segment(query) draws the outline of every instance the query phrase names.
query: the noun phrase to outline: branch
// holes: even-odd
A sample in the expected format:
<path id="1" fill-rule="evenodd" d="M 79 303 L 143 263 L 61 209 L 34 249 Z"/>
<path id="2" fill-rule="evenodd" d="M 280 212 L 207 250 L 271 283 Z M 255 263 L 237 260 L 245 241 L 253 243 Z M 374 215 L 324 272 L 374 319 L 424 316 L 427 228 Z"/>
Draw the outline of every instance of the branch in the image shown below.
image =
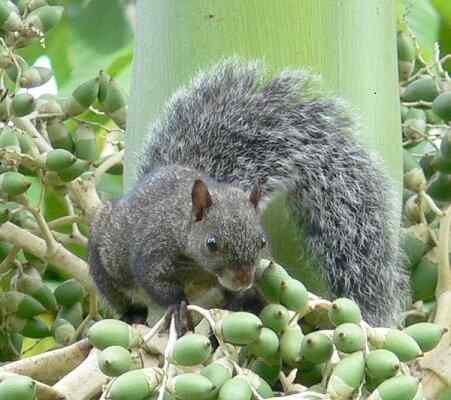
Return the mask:
<path id="1" fill-rule="evenodd" d="M 53 385 L 68 373 L 82 363 L 82 362 L 88 355 L 92 347 L 86 339 L 69 346 L 36 355 L 32 357 L 22 359 L 8 364 L 0 368 L 0 373 L 11 373 L 23 375 L 31 377 L 31 378 L 49 385 Z"/>
<path id="2" fill-rule="evenodd" d="M 23 130 L 27 132 L 34 140 L 38 148 L 42 152 L 48 152 L 53 150 L 52 146 L 46 141 L 29 119 L 23 118 L 14 118 L 13 121 L 18 128 Z"/>
<path id="3" fill-rule="evenodd" d="M 98 366 L 97 357 L 98 350 L 92 349 L 87 358 L 75 369 L 65 376 L 54 385 L 53 388 L 62 394 L 66 396 L 68 400 L 90 400 L 101 393 L 103 385 L 104 385 L 108 382 L 109 378 L 101 372 Z"/>
<path id="4" fill-rule="evenodd" d="M 20 247 L 39 258 L 46 260 L 57 267 L 62 272 L 78 279 L 88 292 L 95 290 L 93 282 L 89 272 L 89 268 L 86 262 L 69 251 L 57 241 L 55 244 L 55 249 L 53 254 L 47 254 L 47 249 L 46 242 L 42 239 L 32 234 L 26 230 L 15 225 L 9 222 L 7 222 L 0 226 L 0 239 L 12 243 L 16 246 Z"/>
<path id="5" fill-rule="evenodd" d="M 74 180 L 74 181 L 67 185 L 71 197 L 78 205 L 83 211 L 89 221 L 92 219 L 98 207 L 102 206 L 102 203 L 97 193 L 96 188 L 96 180 L 94 174 L 89 177 L 85 178 L 78 178 Z"/>

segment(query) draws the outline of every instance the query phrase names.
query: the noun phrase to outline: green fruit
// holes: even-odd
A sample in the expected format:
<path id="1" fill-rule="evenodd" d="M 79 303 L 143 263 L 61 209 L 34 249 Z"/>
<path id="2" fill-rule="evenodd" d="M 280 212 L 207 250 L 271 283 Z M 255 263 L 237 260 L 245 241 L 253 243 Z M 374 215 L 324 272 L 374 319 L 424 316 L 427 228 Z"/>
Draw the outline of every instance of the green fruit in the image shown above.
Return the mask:
<path id="1" fill-rule="evenodd" d="M 382 349 L 378 349 L 380 350 L 375 350 L 368 353 L 366 359 L 366 371 L 367 375 L 377 381 L 382 381 L 392 377 L 397 373 L 400 367 L 400 362 L 397 356 L 393 352 Z"/>
<path id="2" fill-rule="evenodd" d="M 252 362 L 250 369 L 258 375 L 264 380 L 272 385 L 273 385 L 278 381 L 281 368 L 280 361 L 276 364 L 271 364 L 266 360 L 259 358 Z"/>
<path id="3" fill-rule="evenodd" d="M 377 387 L 377 388 L 368 398 L 368 400 L 413 400 L 417 392 L 419 383 L 417 379 L 411 376 L 403 375 L 391 378 L 385 381 Z"/>
<path id="4" fill-rule="evenodd" d="M 369 339 L 373 346 L 377 347 L 381 347 L 386 350 L 393 352 L 402 362 L 410 361 L 422 355 L 423 354 L 420 347 L 418 345 L 410 336 L 403 332 L 395 329 L 388 329 L 383 335 L 382 346 L 380 346 L 380 342 L 376 342 L 372 336 L 370 335 Z M 374 328 L 376 335 L 379 328 Z"/>
<path id="5" fill-rule="evenodd" d="M 429 229 L 427 224 L 422 223 L 420 224 L 413 225 L 407 228 L 401 228 L 400 235 L 400 245 L 407 259 L 409 269 L 414 269 L 413 268 L 421 259 L 424 255 L 431 247 L 430 242 L 430 236 Z"/>
<path id="6" fill-rule="evenodd" d="M 277 304 L 269 304 L 263 308 L 260 314 L 260 318 L 264 325 L 277 333 L 279 333 L 288 326 L 289 321 L 289 317 L 288 310 L 284 306 Z"/>
<path id="7" fill-rule="evenodd" d="M 51 119 L 47 124 L 47 132 L 51 143 L 53 147 L 58 148 L 64 149 L 71 152 L 73 151 L 74 146 L 72 138 L 68 130 L 64 124 L 60 121 L 55 119 Z"/>
<path id="8" fill-rule="evenodd" d="M 7 31 L 18 31 L 22 29 L 23 25 L 22 21 L 19 15 L 9 7 L 6 2 L 0 2 L 0 29 Z"/>
<path id="9" fill-rule="evenodd" d="M 403 124 L 403 131 L 405 138 L 409 140 L 416 141 L 423 140 L 424 136 L 426 132 L 426 115 L 423 110 L 414 108 L 410 108 L 407 113 L 406 118 Z"/>
<path id="10" fill-rule="evenodd" d="M 76 161 L 76 157 L 68 151 L 64 149 L 57 149 L 48 151 L 46 161 L 46 168 L 51 171 L 59 171 L 72 165 Z"/>
<path id="11" fill-rule="evenodd" d="M 27 115 L 34 111 L 36 104 L 34 98 L 31 94 L 25 93 L 15 95 L 12 101 L 11 105 L 14 115 L 18 117 L 22 117 Z"/>
<path id="12" fill-rule="evenodd" d="M 148 368 L 144 369 L 133 370 L 125 373 L 114 380 L 110 388 L 109 387 L 107 398 L 111 400 L 146 400 L 155 392 L 161 379 L 154 369 Z"/>
<path id="13" fill-rule="evenodd" d="M 105 100 L 107 92 L 109 82 L 111 79 L 111 77 L 103 71 L 101 70 L 98 75 L 99 83 L 98 99 L 100 103 L 103 103 Z"/>
<path id="14" fill-rule="evenodd" d="M 23 71 L 20 80 L 20 85 L 24 88 L 33 88 L 38 87 L 46 83 L 51 79 L 53 75 L 52 70 L 44 67 L 29 67 Z"/>
<path id="15" fill-rule="evenodd" d="M 304 285 L 300 281 L 293 279 L 289 279 L 285 281 L 282 281 L 281 285 L 280 300 L 281 304 L 288 308 L 290 310 L 294 311 L 303 315 L 306 311 L 308 303 L 308 292 Z"/>
<path id="16" fill-rule="evenodd" d="M 30 378 L 25 376 L 18 376 L 20 375 L 8 378 L 1 383 L 0 384 L 0 399 L 5 400 L 36 400 L 36 385 L 34 381 Z"/>
<path id="17" fill-rule="evenodd" d="M 432 105 L 432 109 L 435 114 L 446 122 L 451 121 L 451 91 L 443 93 L 436 97 Z"/>
<path id="18" fill-rule="evenodd" d="M 294 367 L 301 359 L 301 348 L 302 340 L 304 336 L 301 329 L 299 325 L 295 324 L 297 325 L 288 326 L 284 331 L 280 339 L 280 351 L 282 360 L 287 364 Z"/>
<path id="19" fill-rule="evenodd" d="M 324 369 L 324 364 L 301 363 L 299 367 L 296 382 L 308 387 L 321 383 L 322 379 L 323 379 L 322 372 Z"/>
<path id="20" fill-rule="evenodd" d="M 250 386 L 246 379 L 240 376 L 237 376 L 224 383 L 219 392 L 218 400 L 251 400 L 252 396 L 252 391 Z"/>
<path id="21" fill-rule="evenodd" d="M 80 124 L 74 134 L 73 138 L 75 146 L 75 153 L 77 157 L 84 160 L 95 161 L 96 159 L 96 136 L 94 131 L 90 128 L 84 124 Z"/>
<path id="22" fill-rule="evenodd" d="M 83 309 L 82 304 L 79 302 L 67 307 L 63 306 L 59 311 L 56 318 L 60 318 L 68 321 L 69 322 L 76 328 L 80 325 L 83 320 Z"/>
<path id="23" fill-rule="evenodd" d="M 217 397 L 219 390 L 225 382 L 232 378 L 233 370 L 233 366 L 225 359 L 221 359 L 214 362 L 205 367 L 200 370 L 200 374 L 208 379 L 213 385 L 215 389 L 212 393 L 211 398 L 213 399 Z"/>
<path id="24" fill-rule="evenodd" d="M 43 284 L 32 294 L 31 295 L 43 305 L 47 310 L 52 312 L 56 312 L 57 308 L 57 305 L 55 297 L 53 293 L 49 287 L 44 284 Z"/>
<path id="25" fill-rule="evenodd" d="M 398 60 L 399 77 L 400 81 L 404 81 L 408 79 L 411 75 L 414 69 L 415 64 L 415 60 L 416 50 L 412 38 L 404 32 L 398 32 L 397 38 Z"/>
<path id="26" fill-rule="evenodd" d="M 329 360 L 332 355 L 333 351 L 333 345 L 331 339 L 326 335 L 319 332 L 313 332 L 303 337 L 301 348 L 301 357 L 306 360 L 312 363 L 316 364 L 325 362 Z"/>
<path id="27" fill-rule="evenodd" d="M 50 331 L 46 324 L 41 320 L 36 318 L 32 318 L 27 320 L 21 332 L 23 336 L 31 338 L 42 338 L 50 336 Z"/>
<path id="28" fill-rule="evenodd" d="M 357 388 L 361 385 L 364 375 L 365 360 L 362 352 L 359 351 L 340 360 L 334 369 L 328 383 L 327 389 L 327 393 L 332 400 L 337 400 L 350 399 Z"/>
<path id="29" fill-rule="evenodd" d="M 270 263 L 270 265 L 265 269 L 260 277 L 257 281 L 258 287 L 268 302 L 278 303 L 280 301 L 281 289 L 282 282 L 291 279 L 285 269 L 279 265 L 275 263 Z"/>
<path id="30" fill-rule="evenodd" d="M 120 346 L 112 346 L 105 348 L 102 352 L 98 353 L 98 364 L 101 371 L 106 375 L 112 377 L 117 377 L 125 373 L 131 369 L 132 365 L 132 360 L 130 352 L 126 349 Z"/>
<path id="31" fill-rule="evenodd" d="M 427 121 L 429 124 L 438 125 L 443 124 L 444 121 L 435 113 L 431 110 L 426 110 L 426 115 Z"/>
<path id="32" fill-rule="evenodd" d="M 89 330 L 87 336 L 90 343 L 98 349 L 102 350 L 110 346 L 117 345 L 129 349 L 137 345 L 140 341 L 137 333 L 134 329 L 124 322 L 112 319 L 105 319 L 94 324 Z"/>
<path id="33" fill-rule="evenodd" d="M 397 35 L 397 41 L 398 59 L 402 61 L 414 61 L 416 56 L 416 51 L 414 43 L 412 39 L 409 35 L 404 32 L 399 31 Z"/>
<path id="34" fill-rule="evenodd" d="M 422 169 L 419 164 L 409 152 L 404 149 L 403 154 L 404 185 L 408 189 L 412 191 L 417 192 L 424 190 L 426 187 L 427 182 Z"/>
<path id="35" fill-rule="evenodd" d="M 73 278 L 65 281 L 62 283 L 55 289 L 54 294 L 57 301 L 61 306 L 69 307 L 78 302 L 82 301 L 85 295 L 85 292 L 79 281 Z"/>
<path id="36" fill-rule="evenodd" d="M 257 340 L 263 327 L 262 321 L 256 316 L 247 312 L 234 312 L 223 319 L 221 329 L 222 335 L 225 341 L 232 344 L 241 345 L 247 345 Z"/>
<path id="37" fill-rule="evenodd" d="M 125 129 L 127 108 L 126 101 L 125 97 L 121 90 L 117 84 L 113 79 L 110 79 L 107 84 L 106 89 L 106 93 L 104 101 L 101 103 L 103 109 L 113 120 L 118 126 Z"/>
<path id="38" fill-rule="evenodd" d="M 334 343 L 338 351 L 346 353 L 352 353 L 363 350 L 366 342 L 364 333 L 362 329 L 359 325 L 352 323 L 345 323 L 340 325 L 335 329 L 334 334 Z"/>
<path id="39" fill-rule="evenodd" d="M 86 108 L 81 105 L 71 96 L 72 97 L 58 99 L 58 102 L 64 113 L 66 118 L 69 117 L 73 117 L 81 114 L 88 109 Z"/>
<path id="40" fill-rule="evenodd" d="M 273 330 L 263 327 L 261 331 L 260 335 L 257 340 L 250 344 L 248 346 L 249 351 L 256 356 L 270 359 L 276 355 L 278 351 L 279 347 L 279 339 L 277 335 Z"/>
<path id="41" fill-rule="evenodd" d="M 17 132 L 17 136 L 20 146 L 20 151 L 25 154 L 36 155 L 38 154 L 37 148 L 32 139 L 27 133 L 23 132 Z"/>
<path id="42" fill-rule="evenodd" d="M 14 291 L 8 291 L 0 293 L 0 309 L 6 314 L 10 314 L 14 313 L 19 318 L 29 319 L 41 313 L 45 312 L 45 308 L 36 300 L 32 297 L 26 294 L 20 292 Z"/>
<path id="43" fill-rule="evenodd" d="M 4 362 L 16 360 L 20 358 L 22 349 L 23 337 L 22 335 L 16 333 L 6 332 L 0 330 L 0 362 Z"/>
<path id="44" fill-rule="evenodd" d="M 99 82 L 98 78 L 94 78 L 82 84 L 76 88 L 72 94 L 73 98 L 83 107 L 87 109 L 94 103 L 97 98 L 98 93 L 99 89 Z"/>
<path id="45" fill-rule="evenodd" d="M 48 32 L 51 29 L 58 24 L 61 19 L 64 10 L 64 6 L 50 6 L 46 5 L 38 8 L 32 11 L 27 17 L 25 21 L 26 24 L 32 26 L 40 31 L 44 33 Z"/>
<path id="46" fill-rule="evenodd" d="M 245 370 L 245 378 L 248 382 L 257 392 L 262 398 L 270 398 L 274 395 L 272 390 L 269 384 L 260 377 L 260 376 L 249 370 Z"/>
<path id="47" fill-rule="evenodd" d="M 11 218 L 11 209 L 3 204 L 0 204 L 0 225 L 4 224 L 4 223 L 9 221 Z"/>
<path id="48" fill-rule="evenodd" d="M 211 344 L 208 338 L 202 335 L 196 334 L 190 334 L 192 335 L 187 335 L 180 338 L 176 341 L 172 357 L 175 363 L 184 366 L 190 366 L 200 364 L 206 361 L 211 356 L 212 348 Z"/>
<path id="49" fill-rule="evenodd" d="M 189 373 L 187 374 L 178 375 L 175 379 L 175 394 L 178 399 L 183 400 L 191 400 L 195 399 L 201 400 L 208 399 L 211 394 L 215 389 L 211 381 L 202 375 Z"/>
<path id="50" fill-rule="evenodd" d="M 74 341 L 76 333 L 74 326 L 68 321 L 60 318 L 56 318 L 52 326 L 52 335 L 57 343 L 64 345 L 68 345 Z"/>
<path id="51" fill-rule="evenodd" d="M 449 160 L 451 159 L 451 129 L 446 129 L 443 134 L 441 138 L 440 148 L 441 154 L 444 159 Z"/>
<path id="52" fill-rule="evenodd" d="M 357 304 L 353 301 L 349 299 L 345 298 L 339 298 L 334 301 L 331 308 L 329 309 L 328 314 L 330 321 L 336 326 L 346 322 L 351 323 L 359 324 L 362 319 L 360 310 Z"/>
<path id="53" fill-rule="evenodd" d="M 62 181 L 67 182 L 69 182 L 77 178 L 82 174 L 87 171 L 88 171 L 91 165 L 91 161 L 89 161 L 77 159 L 71 166 L 62 170 L 58 171 L 58 175 Z"/>
<path id="54" fill-rule="evenodd" d="M 403 332 L 413 338 L 419 346 L 423 352 L 427 352 L 431 350 L 437 346 L 441 339 L 443 335 L 447 330 L 443 328 L 436 324 L 427 322 L 423 322 L 421 323 L 413 324 L 404 329 Z"/>
<path id="55" fill-rule="evenodd" d="M 435 290 L 438 278 L 438 265 L 439 259 L 438 248 L 435 247 L 427 253 L 421 260 L 414 270 L 411 275 L 411 280 L 414 300 L 421 300 L 426 301 L 433 300 L 435 296 Z"/>
<path id="56" fill-rule="evenodd" d="M 20 147 L 20 143 L 15 130 L 9 127 L 3 127 L 0 136 L 0 148 L 8 149 L 16 152 L 20 152 L 21 151 Z"/>
<path id="57" fill-rule="evenodd" d="M 404 92 L 401 97 L 403 101 L 408 102 L 414 102 L 421 101 L 432 102 L 439 94 L 439 90 L 436 83 L 434 79 L 430 77 L 424 77 L 414 81 L 409 84 Z"/>
<path id="58" fill-rule="evenodd" d="M 5 172 L 0 175 L 0 191 L 9 196 L 16 196 L 21 194 L 27 191 L 31 185 L 31 182 L 25 178 L 22 174 L 15 172 Z"/>
<path id="59" fill-rule="evenodd" d="M 444 173 L 437 173 L 431 178 L 427 192 L 433 199 L 440 201 L 446 202 L 451 200 L 451 175 Z"/>

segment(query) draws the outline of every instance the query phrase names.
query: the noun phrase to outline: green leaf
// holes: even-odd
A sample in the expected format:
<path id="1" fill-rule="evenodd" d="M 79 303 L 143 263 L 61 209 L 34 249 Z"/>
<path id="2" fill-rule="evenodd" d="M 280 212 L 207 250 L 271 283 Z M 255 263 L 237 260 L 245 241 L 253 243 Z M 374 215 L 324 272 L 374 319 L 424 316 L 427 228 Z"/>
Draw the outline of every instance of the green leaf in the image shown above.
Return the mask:
<path id="1" fill-rule="evenodd" d="M 448 21 L 448 23 L 451 23 L 451 2 L 448 0 L 432 0 L 432 3 L 436 9 L 444 19 Z"/>

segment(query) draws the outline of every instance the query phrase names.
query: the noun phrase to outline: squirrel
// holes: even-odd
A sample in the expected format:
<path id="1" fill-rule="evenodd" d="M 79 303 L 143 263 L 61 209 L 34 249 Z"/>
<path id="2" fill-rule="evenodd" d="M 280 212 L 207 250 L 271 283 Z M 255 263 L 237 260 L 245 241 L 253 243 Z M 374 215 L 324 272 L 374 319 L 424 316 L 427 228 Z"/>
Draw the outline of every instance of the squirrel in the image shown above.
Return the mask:
<path id="1" fill-rule="evenodd" d="M 91 223 L 88 258 L 93 278 L 99 290 L 116 311 L 123 314 L 133 304 L 164 306 L 176 304 L 184 299 L 185 272 L 191 269 L 214 276 L 227 292 L 242 293 L 253 285 L 257 263 L 267 250 L 265 235 L 260 219 L 265 206 L 276 192 L 287 192 L 287 207 L 305 233 L 307 250 L 315 256 L 333 295 L 352 298 L 358 303 L 367 322 L 377 325 L 386 324 L 395 320 L 409 294 L 408 279 L 403 267 L 395 223 L 393 197 L 390 181 L 377 161 L 352 138 L 358 129 L 352 114 L 341 98 L 324 96 L 317 88 L 317 76 L 305 70 L 286 70 L 268 78 L 261 62 L 243 63 L 236 58 L 225 60 L 196 76 L 188 86 L 180 88 L 169 101 L 162 116 L 151 125 L 147 145 L 140 159 L 136 185 L 121 198 L 106 202 L 97 212 Z"/>

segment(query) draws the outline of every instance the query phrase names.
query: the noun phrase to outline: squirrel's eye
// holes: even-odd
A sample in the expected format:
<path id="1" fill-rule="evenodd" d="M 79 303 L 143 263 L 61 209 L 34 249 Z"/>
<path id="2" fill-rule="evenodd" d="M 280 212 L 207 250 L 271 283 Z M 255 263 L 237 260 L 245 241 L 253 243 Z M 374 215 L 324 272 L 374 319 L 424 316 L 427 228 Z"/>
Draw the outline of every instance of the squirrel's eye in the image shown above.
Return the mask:
<path id="1" fill-rule="evenodd" d="M 207 239 L 206 245 L 210 251 L 217 251 L 218 249 L 218 245 L 217 240 L 215 236 L 209 236 Z"/>
<path id="2" fill-rule="evenodd" d="M 263 250 L 264 246 L 265 248 L 267 244 L 267 241 L 264 235 L 263 237 L 262 235 L 261 239 L 260 246 Z"/>

